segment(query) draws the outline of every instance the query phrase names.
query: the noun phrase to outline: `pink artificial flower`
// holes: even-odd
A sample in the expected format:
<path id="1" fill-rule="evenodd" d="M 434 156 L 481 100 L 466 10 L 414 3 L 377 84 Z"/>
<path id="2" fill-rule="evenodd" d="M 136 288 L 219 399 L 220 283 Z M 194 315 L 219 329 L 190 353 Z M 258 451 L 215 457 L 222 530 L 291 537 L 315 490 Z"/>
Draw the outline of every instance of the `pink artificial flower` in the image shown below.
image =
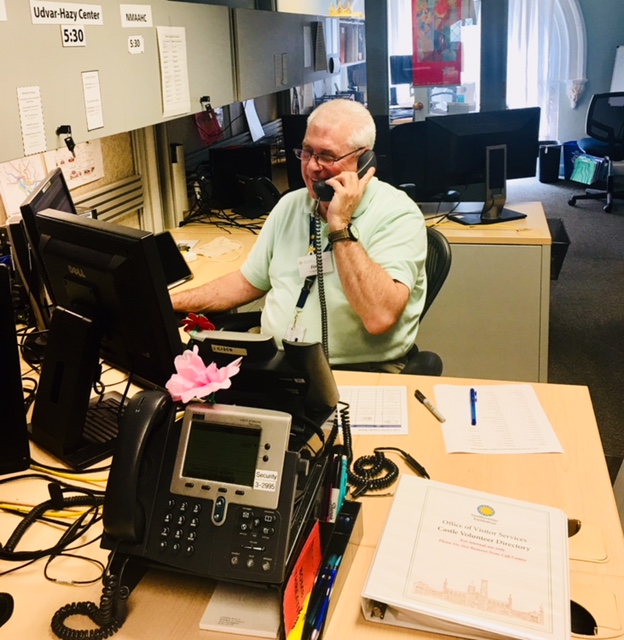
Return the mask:
<path id="1" fill-rule="evenodd" d="M 170 393 L 174 401 L 188 402 L 195 398 L 206 398 L 220 389 L 228 389 L 231 385 L 230 378 L 239 372 L 242 357 L 219 369 L 214 362 L 206 366 L 198 353 L 198 346 L 194 345 L 193 350 L 186 350 L 180 355 L 175 358 L 174 363 L 177 373 L 173 375 L 166 384 L 166 388 Z"/>

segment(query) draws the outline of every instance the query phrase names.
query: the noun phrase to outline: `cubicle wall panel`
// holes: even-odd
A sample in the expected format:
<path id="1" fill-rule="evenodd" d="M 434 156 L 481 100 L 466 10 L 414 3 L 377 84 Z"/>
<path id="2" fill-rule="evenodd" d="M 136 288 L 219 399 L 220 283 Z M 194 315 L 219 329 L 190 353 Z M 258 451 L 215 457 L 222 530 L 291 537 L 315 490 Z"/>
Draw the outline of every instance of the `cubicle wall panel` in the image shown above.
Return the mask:
<path id="1" fill-rule="evenodd" d="M 419 347 L 439 352 L 444 362 L 444 375 L 453 376 L 528 381 L 546 381 L 547 333 L 543 320 L 548 313 L 548 280 L 544 279 L 544 246 L 452 244 L 453 261 L 447 280 L 423 322 L 417 340 Z"/>
<path id="2" fill-rule="evenodd" d="M 0 22 L 0 53 L 2 57 L 0 111 L 3 133 L 0 149 L 0 162 L 24 156 L 17 98 L 17 87 L 36 86 L 40 89 L 47 150 L 63 146 L 63 139 L 55 134 L 59 125 L 70 125 L 76 143 L 152 125 L 165 120 L 162 104 L 160 65 L 156 26 L 185 27 L 190 103 L 189 113 L 201 112 L 200 96 L 209 95 L 215 107 L 234 101 L 234 86 L 230 20 L 230 10 L 226 7 L 155 0 L 146 6 L 151 7 L 153 27 L 122 28 L 120 6 L 116 0 L 101 0 L 92 6 L 102 8 L 103 24 L 84 24 L 85 46 L 63 47 L 60 24 L 33 24 L 28 0 L 4 0 L 8 20 Z M 103 126 L 88 130 L 82 73 L 97 70 L 100 90 Z M 142 36 L 144 43 L 144 53 L 131 54 L 128 40 L 130 36 Z"/>
<path id="3" fill-rule="evenodd" d="M 154 28 L 133 31 L 126 28 L 127 36 L 139 34 L 144 36 L 146 55 L 127 55 L 125 62 L 127 69 L 124 77 L 126 84 L 126 130 L 137 129 L 147 125 L 156 124 L 168 118 L 164 118 L 160 74 L 160 64 L 156 26 L 185 27 L 190 103 L 190 113 L 197 113 L 203 109 L 199 99 L 207 95 L 215 107 L 232 103 L 234 99 L 234 84 L 230 21 L 230 11 L 227 7 L 162 1 L 152 4 Z"/>

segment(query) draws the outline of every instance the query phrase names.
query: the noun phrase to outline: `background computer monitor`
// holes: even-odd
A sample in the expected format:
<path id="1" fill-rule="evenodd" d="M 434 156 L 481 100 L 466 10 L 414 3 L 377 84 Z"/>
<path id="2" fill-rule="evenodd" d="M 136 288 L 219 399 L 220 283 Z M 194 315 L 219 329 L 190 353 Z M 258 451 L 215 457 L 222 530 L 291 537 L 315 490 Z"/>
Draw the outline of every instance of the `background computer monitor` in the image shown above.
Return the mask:
<path id="1" fill-rule="evenodd" d="M 504 208 L 506 196 L 506 180 L 535 176 L 539 145 L 538 141 L 540 112 L 538 107 L 450 115 L 427 118 L 426 143 L 427 160 L 426 167 L 426 185 L 432 196 L 452 189 L 458 191 L 461 197 L 473 185 L 481 185 L 482 202 L 481 211 L 475 211 L 473 216 L 462 214 L 456 221 L 472 224 L 495 222 L 513 218 L 514 212 Z M 525 217 L 519 213 L 514 217 Z"/>
<path id="2" fill-rule="evenodd" d="M 37 225 L 37 214 L 46 209 L 53 209 L 73 214 L 77 212 L 64 176 L 60 168 L 55 168 L 46 175 L 21 205 L 21 221 L 9 224 L 9 230 L 15 266 L 27 291 L 37 328 L 42 331 L 50 326 L 52 294 L 45 269 L 38 252 L 39 232 Z"/>
<path id="3" fill-rule="evenodd" d="M 47 346 L 31 421 L 32 437 L 37 443 L 62 460 L 80 459 L 79 450 L 89 450 L 93 442 L 85 442 L 83 430 L 93 383 L 99 379 L 99 358 L 130 375 L 133 382 L 146 387 L 163 387 L 175 371 L 174 359 L 183 349 L 154 235 L 149 232 L 47 209 L 39 214 L 37 221 L 40 234 L 40 254 L 47 271 L 56 304 L 50 327 Z M 89 460 L 105 457 L 105 452 L 97 452 Z M 114 440 L 103 439 L 110 449 Z"/>

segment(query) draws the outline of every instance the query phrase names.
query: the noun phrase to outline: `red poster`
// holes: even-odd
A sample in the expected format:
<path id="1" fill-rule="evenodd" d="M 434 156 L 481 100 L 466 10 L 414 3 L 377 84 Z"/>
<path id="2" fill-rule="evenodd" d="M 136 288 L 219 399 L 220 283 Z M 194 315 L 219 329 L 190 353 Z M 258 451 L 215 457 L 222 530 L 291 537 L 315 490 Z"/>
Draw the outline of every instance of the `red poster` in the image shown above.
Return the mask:
<path id="1" fill-rule="evenodd" d="M 461 0 L 412 0 L 414 68 L 413 75 L 413 84 L 417 86 L 440 85 L 460 85 L 461 59 Z"/>

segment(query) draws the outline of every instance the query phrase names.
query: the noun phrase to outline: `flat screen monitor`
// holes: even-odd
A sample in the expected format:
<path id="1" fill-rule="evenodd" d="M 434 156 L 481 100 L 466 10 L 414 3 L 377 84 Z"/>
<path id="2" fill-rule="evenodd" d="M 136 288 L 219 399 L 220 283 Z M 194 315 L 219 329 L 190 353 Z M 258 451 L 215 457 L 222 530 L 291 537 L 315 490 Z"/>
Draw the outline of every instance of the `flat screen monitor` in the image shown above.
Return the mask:
<path id="1" fill-rule="evenodd" d="M 42 434 L 39 443 L 50 451 L 56 444 L 53 433 L 50 438 L 50 429 L 59 428 L 63 440 L 66 427 L 73 433 L 68 448 L 80 447 L 79 437 L 91 393 L 92 384 L 97 381 L 99 358 L 130 375 L 132 381 L 142 386 L 162 388 L 175 371 L 174 358 L 182 352 L 182 345 L 154 235 L 149 232 L 47 209 L 37 215 L 40 235 L 40 254 L 48 274 L 56 304 L 51 324 L 32 420 L 32 437 Z M 55 413 L 57 425 L 51 427 Z M 57 450 L 52 454 L 62 457 Z"/>
<path id="2" fill-rule="evenodd" d="M 471 209 L 466 205 L 463 210 L 449 217 L 464 224 L 488 224 L 525 217 L 520 213 L 505 207 L 506 195 L 506 180 L 535 176 L 539 146 L 538 142 L 540 111 L 538 107 L 526 108 L 451 115 L 427 118 L 426 145 L 427 154 L 426 173 L 427 188 L 432 194 L 456 190 L 460 195 L 473 185 L 483 185 L 483 202 Z"/>
<path id="3" fill-rule="evenodd" d="M 52 294 L 48 278 L 38 252 L 39 234 L 37 223 L 37 214 L 46 209 L 53 209 L 73 214 L 77 212 L 64 176 L 60 168 L 55 168 L 41 180 L 20 207 L 22 221 L 10 226 L 11 239 L 16 267 L 27 290 L 38 330 L 46 330 L 50 325 Z"/>

